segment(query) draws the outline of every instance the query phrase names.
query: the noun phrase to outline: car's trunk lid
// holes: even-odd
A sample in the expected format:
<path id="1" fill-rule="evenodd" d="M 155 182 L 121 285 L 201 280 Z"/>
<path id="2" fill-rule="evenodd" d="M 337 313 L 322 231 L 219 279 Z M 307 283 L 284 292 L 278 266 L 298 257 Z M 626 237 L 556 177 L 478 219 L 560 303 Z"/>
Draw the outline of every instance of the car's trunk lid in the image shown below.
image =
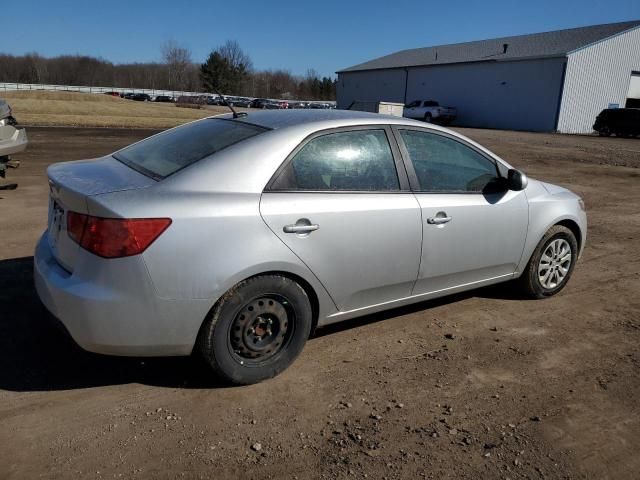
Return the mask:
<path id="1" fill-rule="evenodd" d="M 48 240 L 54 256 L 59 263 L 67 270 L 72 272 L 74 268 L 80 246 L 70 238 L 67 232 L 67 215 L 69 211 L 90 214 L 90 198 L 101 194 L 149 187 L 157 182 L 128 167 L 112 157 L 108 156 L 99 159 L 93 160 L 58 163 L 50 166 L 47 171 L 49 180 L 50 194 L 48 222 Z"/>

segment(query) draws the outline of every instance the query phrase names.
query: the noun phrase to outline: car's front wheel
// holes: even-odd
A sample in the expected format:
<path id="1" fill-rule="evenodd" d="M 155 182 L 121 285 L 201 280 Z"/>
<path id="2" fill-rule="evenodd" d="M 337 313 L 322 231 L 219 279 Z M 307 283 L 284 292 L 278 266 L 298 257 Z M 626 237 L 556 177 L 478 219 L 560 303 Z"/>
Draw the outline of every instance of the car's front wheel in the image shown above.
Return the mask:
<path id="1" fill-rule="evenodd" d="M 577 241 L 572 231 L 561 225 L 555 225 L 549 229 L 536 248 L 525 270 L 520 278 L 520 283 L 525 294 L 533 298 L 544 298 L 554 295 L 564 288 L 571 276 L 577 260 L 578 248 Z"/>
<path id="2" fill-rule="evenodd" d="M 235 384 L 252 384 L 275 376 L 288 367 L 300 353 L 310 333 L 312 324 L 312 311 L 309 299 L 304 289 L 296 282 L 286 277 L 275 275 L 263 275 L 248 279 L 235 286 L 220 299 L 206 320 L 199 337 L 199 350 L 205 360 L 221 378 Z"/>

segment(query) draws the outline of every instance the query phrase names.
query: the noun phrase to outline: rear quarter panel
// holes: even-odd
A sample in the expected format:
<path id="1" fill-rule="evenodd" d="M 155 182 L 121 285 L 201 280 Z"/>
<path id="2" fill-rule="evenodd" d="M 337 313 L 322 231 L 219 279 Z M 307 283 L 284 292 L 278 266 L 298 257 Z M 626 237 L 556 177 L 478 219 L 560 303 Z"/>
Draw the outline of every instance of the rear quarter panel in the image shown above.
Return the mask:
<path id="1" fill-rule="evenodd" d="M 273 233 L 266 225 L 259 214 L 259 193 L 225 193 L 168 191 L 159 185 L 155 188 L 96 196 L 90 207 L 90 214 L 105 216 L 121 216 L 130 218 L 149 217 L 170 217 L 173 224 L 142 254 L 158 297 L 169 299 L 209 299 L 212 306 L 223 294 L 240 281 L 261 273 L 278 271 L 287 272 L 299 276 L 311 285 L 318 297 L 320 318 L 335 312 L 335 305 L 324 288 L 311 272 Z"/>

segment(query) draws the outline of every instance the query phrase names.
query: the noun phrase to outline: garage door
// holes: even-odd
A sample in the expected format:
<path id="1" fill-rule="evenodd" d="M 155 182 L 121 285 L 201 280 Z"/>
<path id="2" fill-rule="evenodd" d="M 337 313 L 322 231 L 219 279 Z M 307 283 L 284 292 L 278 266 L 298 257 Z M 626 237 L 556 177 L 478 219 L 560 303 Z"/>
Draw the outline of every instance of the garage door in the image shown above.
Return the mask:
<path id="1" fill-rule="evenodd" d="M 627 96 L 626 107 L 631 108 L 640 108 L 640 72 L 633 72 L 630 81 L 629 90 Z"/>

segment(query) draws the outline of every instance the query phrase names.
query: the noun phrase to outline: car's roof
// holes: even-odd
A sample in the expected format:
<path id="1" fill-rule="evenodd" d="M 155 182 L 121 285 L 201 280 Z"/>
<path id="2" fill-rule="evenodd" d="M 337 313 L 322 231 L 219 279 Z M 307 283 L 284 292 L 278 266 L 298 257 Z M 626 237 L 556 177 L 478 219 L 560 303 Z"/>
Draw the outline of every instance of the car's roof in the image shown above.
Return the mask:
<path id="1" fill-rule="evenodd" d="M 284 110 L 272 110 L 249 112 L 236 120 L 272 129 L 281 129 L 305 125 L 311 127 L 315 124 L 324 128 L 331 127 L 350 126 L 360 124 L 374 124 L 405 123 L 410 124 L 414 122 L 405 118 L 358 111 L 325 109 Z M 222 118 L 232 118 L 231 114 L 224 114 Z"/>

